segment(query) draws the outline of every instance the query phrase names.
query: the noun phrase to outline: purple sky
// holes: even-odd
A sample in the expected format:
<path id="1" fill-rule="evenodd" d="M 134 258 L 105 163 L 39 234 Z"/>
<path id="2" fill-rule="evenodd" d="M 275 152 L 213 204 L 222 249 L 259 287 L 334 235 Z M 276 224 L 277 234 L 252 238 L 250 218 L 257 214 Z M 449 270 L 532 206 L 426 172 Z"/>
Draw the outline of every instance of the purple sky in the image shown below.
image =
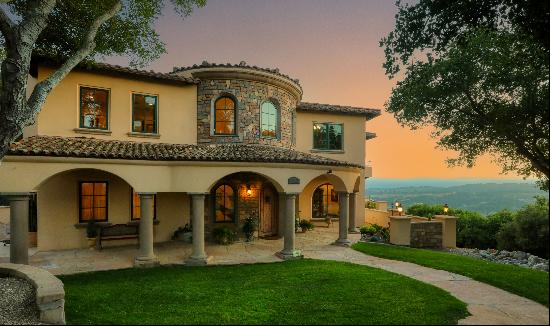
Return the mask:
<path id="1" fill-rule="evenodd" d="M 174 66 L 186 66 L 200 63 L 204 60 L 219 63 L 238 63 L 243 60 L 252 65 L 273 68 L 279 68 L 281 72 L 299 80 L 304 90 L 303 101 L 370 107 L 382 109 L 395 82 L 387 79 L 382 68 L 384 56 L 378 41 L 393 29 L 396 10 L 393 0 L 208 0 L 207 5 L 197 10 L 189 17 L 182 19 L 167 8 L 157 24 L 157 30 L 167 47 L 167 53 L 147 68 L 159 71 L 171 71 Z M 384 113 L 367 125 L 369 131 L 376 132 L 379 137 L 367 143 L 367 161 L 372 161 L 375 176 L 385 178 L 403 178 L 426 177 L 442 178 L 463 177 L 499 177 L 497 168 L 487 158 L 483 158 L 474 169 L 458 168 L 447 168 L 443 160 L 453 154 L 435 148 L 435 142 L 428 136 L 429 130 L 412 132 L 399 126 L 390 114 Z M 124 59 L 114 59 L 109 61 L 125 65 Z M 399 158 L 406 158 L 406 164 Z"/>

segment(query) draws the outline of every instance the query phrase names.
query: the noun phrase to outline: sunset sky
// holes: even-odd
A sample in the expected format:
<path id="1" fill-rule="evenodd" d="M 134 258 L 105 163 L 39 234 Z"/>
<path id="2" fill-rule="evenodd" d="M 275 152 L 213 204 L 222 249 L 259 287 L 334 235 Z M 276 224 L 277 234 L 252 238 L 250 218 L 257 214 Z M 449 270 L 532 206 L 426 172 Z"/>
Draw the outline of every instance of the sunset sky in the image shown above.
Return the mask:
<path id="1" fill-rule="evenodd" d="M 149 69 L 161 71 L 171 71 L 174 66 L 188 66 L 205 60 L 218 63 L 238 63 L 243 60 L 249 64 L 263 67 L 278 68 L 284 73 L 299 79 L 304 91 L 303 101 L 357 106 L 383 109 L 396 80 L 388 80 L 381 65 L 384 59 L 379 40 L 393 29 L 396 9 L 392 0 L 208 0 L 206 7 L 197 10 L 184 20 L 167 10 L 157 24 L 157 29 L 169 52 L 150 65 Z M 379 137 L 367 142 L 367 160 L 372 162 L 374 178 L 518 178 L 514 175 L 501 176 L 499 167 L 491 163 L 489 158 L 484 158 L 473 168 L 448 168 L 444 160 L 454 154 L 435 148 L 435 141 L 429 137 L 429 130 L 413 131 L 400 127 L 390 114 L 383 112 L 381 116 L 367 123 L 368 131 L 375 132 Z M 124 64 L 124 60 L 114 58 L 111 62 Z"/>

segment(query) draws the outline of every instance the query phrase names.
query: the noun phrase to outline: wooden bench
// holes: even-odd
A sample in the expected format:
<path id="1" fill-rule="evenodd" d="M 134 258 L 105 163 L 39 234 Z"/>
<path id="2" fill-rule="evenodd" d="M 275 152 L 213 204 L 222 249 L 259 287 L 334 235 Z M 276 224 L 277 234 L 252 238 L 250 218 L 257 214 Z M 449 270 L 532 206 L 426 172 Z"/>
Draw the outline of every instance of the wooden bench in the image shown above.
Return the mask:
<path id="1" fill-rule="evenodd" d="M 139 239 L 139 224 L 114 224 L 116 225 L 102 226 L 98 227 L 97 246 L 98 249 L 102 249 L 102 241 L 109 240 Z"/>

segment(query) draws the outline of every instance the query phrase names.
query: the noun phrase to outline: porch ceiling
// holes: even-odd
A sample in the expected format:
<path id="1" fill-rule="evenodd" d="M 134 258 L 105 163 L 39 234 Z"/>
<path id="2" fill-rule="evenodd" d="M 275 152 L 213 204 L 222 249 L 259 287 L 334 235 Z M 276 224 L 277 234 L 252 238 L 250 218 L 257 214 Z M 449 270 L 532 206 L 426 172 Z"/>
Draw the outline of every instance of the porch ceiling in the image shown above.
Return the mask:
<path id="1" fill-rule="evenodd" d="M 175 161 L 240 162 L 287 163 L 306 164 L 363 168 L 363 166 L 351 162 L 341 161 L 284 148 L 258 145 L 238 144 L 196 145 L 184 144 L 175 144 L 140 142 L 113 140 L 105 140 L 83 137 L 35 136 L 31 136 L 11 145 L 7 155 L 18 156 L 41 156 L 116 159 L 141 160 Z"/>

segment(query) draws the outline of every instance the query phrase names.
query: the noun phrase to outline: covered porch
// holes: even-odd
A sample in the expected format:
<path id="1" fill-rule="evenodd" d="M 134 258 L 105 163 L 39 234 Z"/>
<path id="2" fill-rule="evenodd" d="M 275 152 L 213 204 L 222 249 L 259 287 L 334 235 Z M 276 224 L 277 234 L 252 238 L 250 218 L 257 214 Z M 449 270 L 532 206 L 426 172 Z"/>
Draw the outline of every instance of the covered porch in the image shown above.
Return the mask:
<path id="1" fill-rule="evenodd" d="M 29 264 L 49 271 L 56 275 L 95 271 L 129 268 L 134 266 L 134 257 L 139 253 L 139 249 L 133 244 L 106 248 L 102 250 L 76 249 L 48 251 L 38 251 L 34 248 L 29 249 Z M 282 259 L 273 254 L 283 246 L 283 239 L 269 240 L 260 238 L 250 242 L 238 241 L 230 245 L 220 245 L 209 242 L 205 244 L 205 249 L 211 257 L 210 264 L 239 264 L 264 263 L 282 261 Z M 296 246 L 301 249 L 305 257 L 316 257 L 316 252 L 334 251 L 334 255 L 339 255 L 340 251 L 333 243 L 338 234 L 338 222 L 328 227 L 325 223 L 315 222 L 315 229 L 306 233 L 297 233 L 295 240 Z M 166 265 L 182 265 L 191 255 L 193 251 L 193 245 L 181 242 L 172 241 L 156 244 L 154 250 L 161 264 Z M 9 262 L 9 246 L 0 246 L 0 263 Z M 349 234 L 349 241 L 354 242 L 359 240 L 360 234 Z"/>

